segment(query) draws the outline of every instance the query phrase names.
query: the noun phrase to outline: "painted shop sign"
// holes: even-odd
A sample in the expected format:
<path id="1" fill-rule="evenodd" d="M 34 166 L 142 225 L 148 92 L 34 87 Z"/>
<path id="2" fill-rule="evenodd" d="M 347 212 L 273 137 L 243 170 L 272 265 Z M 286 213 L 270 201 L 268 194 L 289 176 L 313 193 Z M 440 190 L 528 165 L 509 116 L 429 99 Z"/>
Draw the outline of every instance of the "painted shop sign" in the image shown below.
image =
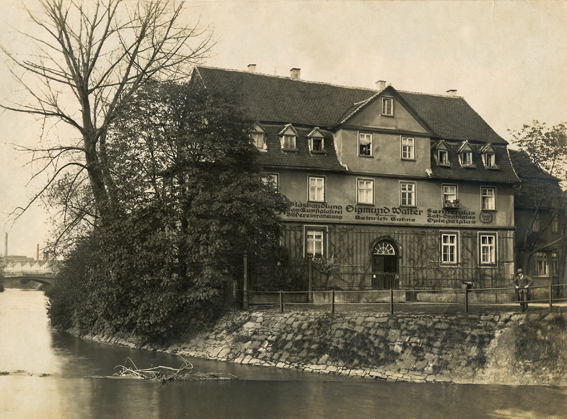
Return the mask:
<path id="1" fill-rule="evenodd" d="M 322 221 L 334 221 L 395 224 L 402 223 L 432 225 L 475 225 L 479 219 L 477 213 L 473 211 L 462 210 L 426 209 L 398 207 L 355 205 L 335 205 L 323 203 L 316 203 L 293 201 L 290 210 L 285 216 L 291 219 Z"/>

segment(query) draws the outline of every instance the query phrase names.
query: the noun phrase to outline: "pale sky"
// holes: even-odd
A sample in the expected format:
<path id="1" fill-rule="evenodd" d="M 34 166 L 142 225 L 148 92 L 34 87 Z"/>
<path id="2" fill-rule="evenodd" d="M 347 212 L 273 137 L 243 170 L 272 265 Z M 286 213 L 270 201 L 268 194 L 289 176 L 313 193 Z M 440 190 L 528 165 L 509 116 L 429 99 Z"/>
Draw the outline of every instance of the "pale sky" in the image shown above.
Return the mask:
<path id="1" fill-rule="evenodd" d="M 257 64 L 257 72 L 287 76 L 292 67 L 301 68 L 301 78 L 305 80 L 373 88 L 377 80 L 385 80 L 399 90 L 441 94 L 453 88 L 503 137 L 509 141 L 508 129 L 518 130 L 535 119 L 553 126 L 567 120 L 567 1 L 525 1 L 322 1 L 214 1 L 188 2 L 188 17 L 200 18 L 201 24 L 212 27 L 217 44 L 205 65 L 243 70 L 251 63 Z M 37 205 L 13 224 L 8 215 L 15 207 L 24 205 L 40 186 L 42 179 L 29 183 L 33 168 L 25 166 L 30 156 L 14 152 L 12 144 L 35 145 L 41 133 L 41 125 L 29 117 L 0 112 L 0 251 L 4 254 L 4 233 L 10 232 L 9 254 L 35 257 L 36 244 L 43 245 L 48 229 L 46 211 Z M 30 46 L 10 26 L 23 30 L 33 28 L 17 0 L 0 0 L 0 43 L 13 51 L 25 51 Z M 19 93 L 19 88 L 12 80 L 2 58 L 0 62 L 0 102 L 5 103 Z M 37 7 L 37 1 L 27 0 L 26 4 L 32 9 Z M 52 130 L 46 135 L 57 135 L 57 130 Z"/>

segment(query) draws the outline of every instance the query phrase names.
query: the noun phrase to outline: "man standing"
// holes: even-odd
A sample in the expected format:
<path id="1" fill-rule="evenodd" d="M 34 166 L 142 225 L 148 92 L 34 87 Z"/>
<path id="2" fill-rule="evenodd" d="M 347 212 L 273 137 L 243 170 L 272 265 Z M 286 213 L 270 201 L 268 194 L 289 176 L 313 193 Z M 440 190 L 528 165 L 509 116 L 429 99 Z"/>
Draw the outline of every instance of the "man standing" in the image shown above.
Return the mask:
<path id="1" fill-rule="evenodd" d="M 528 306 L 529 287 L 533 284 L 533 280 L 528 276 L 523 274 L 523 270 L 521 268 L 517 270 L 517 274 L 514 279 L 513 282 L 515 286 L 515 290 L 517 297 L 523 311 L 527 310 Z"/>

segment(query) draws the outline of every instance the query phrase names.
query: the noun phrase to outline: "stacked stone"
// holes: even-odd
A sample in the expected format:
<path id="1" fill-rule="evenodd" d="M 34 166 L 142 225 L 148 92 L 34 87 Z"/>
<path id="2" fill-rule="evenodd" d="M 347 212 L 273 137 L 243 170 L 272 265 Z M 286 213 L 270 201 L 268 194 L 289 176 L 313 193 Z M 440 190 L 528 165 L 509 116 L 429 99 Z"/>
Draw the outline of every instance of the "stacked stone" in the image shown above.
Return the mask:
<path id="1" fill-rule="evenodd" d="M 475 375 L 486 363 L 487 350 L 494 339 L 509 323 L 526 321 L 526 314 L 449 315 L 409 314 L 331 314 L 318 312 L 299 312 L 279 313 L 270 311 L 233 314 L 217 324 L 213 330 L 174 350 L 187 355 L 251 365 L 291 368 L 318 374 L 331 374 L 391 381 L 468 383 L 475 381 Z M 538 313 L 529 315 L 539 317 Z"/>

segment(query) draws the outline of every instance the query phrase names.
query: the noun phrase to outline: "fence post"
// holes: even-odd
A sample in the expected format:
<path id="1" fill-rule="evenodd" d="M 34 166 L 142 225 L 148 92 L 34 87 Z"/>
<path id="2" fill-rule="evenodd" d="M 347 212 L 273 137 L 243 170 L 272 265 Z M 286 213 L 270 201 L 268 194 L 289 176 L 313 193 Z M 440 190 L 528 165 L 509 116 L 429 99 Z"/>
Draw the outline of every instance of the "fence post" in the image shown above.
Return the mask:
<path id="1" fill-rule="evenodd" d="M 312 284 L 313 276 L 313 272 L 312 259 L 310 256 L 308 259 L 308 279 L 309 277 L 308 286 L 308 301 L 309 303 L 313 303 Z"/>
<path id="2" fill-rule="evenodd" d="M 283 292 L 281 289 L 279 292 L 279 299 L 280 313 L 283 313 L 284 309 L 283 304 Z"/>
<path id="3" fill-rule="evenodd" d="M 331 313 L 334 314 L 335 312 L 335 293 L 334 288 L 331 292 Z"/>
<path id="4" fill-rule="evenodd" d="M 552 307 L 552 303 L 553 295 L 552 297 L 553 287 L 552 289 L 553 285 L 551 281 L 549 289 L 549 308 L 551 311 Z"/>
<path id="5" fill-rule="evenodd" d="M 393 290 L 394 289 L 390 288 L 390 314 L 393 315 L 394 311 L 394 305 L 393 294 Z"/>
<path id="6" fill-rule="evenodd" d="M 465 288 L 464 301 L 465 299 L 465 313 L 468 313 L 469 311 L 468 296 L 469 290 L 467 285 Z"/>
<path id="7" fill-rule="evenodd" d="M 248 283 L 248 256 L 246 251 L 245 250 L 243 257 L 243 291 L 243 309 L 247 310 L 249 307 Z"/>

